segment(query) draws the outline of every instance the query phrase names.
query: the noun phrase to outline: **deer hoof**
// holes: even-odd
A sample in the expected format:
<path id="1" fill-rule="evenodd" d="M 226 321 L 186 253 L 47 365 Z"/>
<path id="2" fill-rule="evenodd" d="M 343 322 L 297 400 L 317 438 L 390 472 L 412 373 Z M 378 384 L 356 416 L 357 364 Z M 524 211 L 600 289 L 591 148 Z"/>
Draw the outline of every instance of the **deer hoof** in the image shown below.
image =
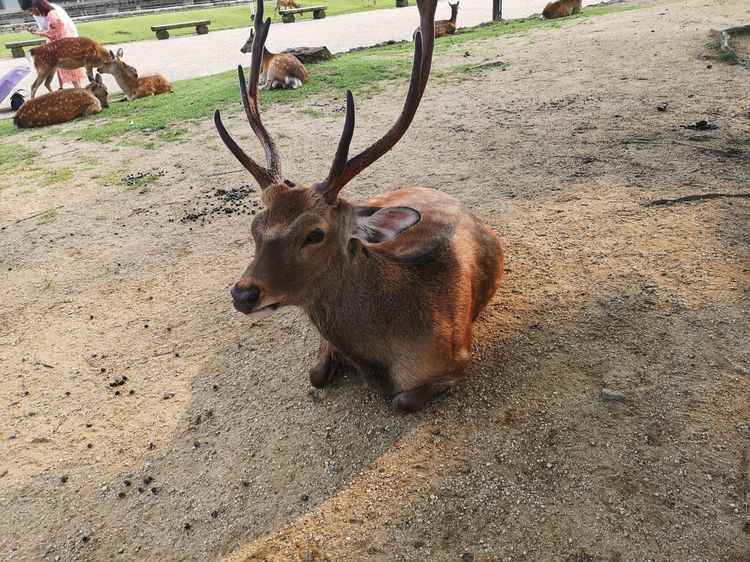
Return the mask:
<path id="1" fill-rule="evenodd" d="M 309 378 L 311 385 L 317 388 L 322 388 L 332 383 L 333 381 L 336 369 L 336 364 L 329 356 L 315 365 L 310 371 Z"/>
<path id="2" fill-rule="evenodd" d="M 432 384 L 427 384 L 416 388 L 402 392 L 394 396 L 392 400 L 392 405 L 397 412 L 403 414 L 409 414 L 419 411 L 430 397 L 437 391 Z"/>

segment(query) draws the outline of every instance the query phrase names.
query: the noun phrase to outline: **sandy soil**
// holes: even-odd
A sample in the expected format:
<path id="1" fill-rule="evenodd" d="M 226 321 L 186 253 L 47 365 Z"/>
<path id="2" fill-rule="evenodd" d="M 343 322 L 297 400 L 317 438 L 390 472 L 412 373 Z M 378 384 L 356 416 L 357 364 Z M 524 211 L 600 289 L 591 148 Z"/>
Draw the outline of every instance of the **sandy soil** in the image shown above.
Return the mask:
<path id="1" fill-rule="evenodd" d="M 167 144 L 148 152 L 131 136 L 103 146 L 31 132 L 16 137 L 21 145 L 41 150 L 43 157 L 19 166 L 18 176 L 0 192 L 0 429 L 0 560 L 288 560 L 749 560 L 750 556 L 750 234 L 750 71 L 708 58 L 709 30 L 750 23 L 750 8 L 744 0 L 653 2 L 640 9 L 563 23 L 562 27 L 458 46 L 436 63 L 437 68 L 498 58 L 511 64 L 456 79 L 455 75 L 432 80 L 411 130 L 396 149 L 346 187 L 346 196 L 358 201 L 397 186 L 435 186 L 458 197 L 506 240 L 507 281 L 477 323 L 474 355 L 463 384 L 413 416 L 399 416 L 349 374 L 327 390 L 311 390 L 306 374 L 317 350 L 317 335 L 300 313 L 289 310 L 253 324 L 232 309 L 228 291 L 251 257 L 249 218 L 258 207 L 258 193 L 217 137 L 208 118 L 189 133 L 189 142 Z M 288 178 L 301 183 L 323 178 L 339 138 L 341 98 L 315 100 L 319 118 L 300 108 L 267 110 L 265 120 L 279 140 Z M 354 149 L 364 147 L 393 122 L 405 88 L 395 84 L 377 97 L 361 101 Z M 258 154 L 238 108 L 229 123 Z M 662 205 L 660 200 L 724 193 Z"/>

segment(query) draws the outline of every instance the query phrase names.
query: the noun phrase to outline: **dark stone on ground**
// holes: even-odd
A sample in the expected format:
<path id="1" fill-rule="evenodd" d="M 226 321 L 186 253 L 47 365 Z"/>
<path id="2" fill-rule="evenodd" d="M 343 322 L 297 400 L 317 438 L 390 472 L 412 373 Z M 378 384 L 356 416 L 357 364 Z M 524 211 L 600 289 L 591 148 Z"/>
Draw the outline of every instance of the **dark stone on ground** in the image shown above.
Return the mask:
<path id="1" fill-rule="evenodd" d="M 303 47 L 291 48 L 282 52 L 293 55 L 301 61 L 305 65 L 318 63 L 327 60 L 331 60 L 333 56 L 326 46 L 320 47 Z"/>

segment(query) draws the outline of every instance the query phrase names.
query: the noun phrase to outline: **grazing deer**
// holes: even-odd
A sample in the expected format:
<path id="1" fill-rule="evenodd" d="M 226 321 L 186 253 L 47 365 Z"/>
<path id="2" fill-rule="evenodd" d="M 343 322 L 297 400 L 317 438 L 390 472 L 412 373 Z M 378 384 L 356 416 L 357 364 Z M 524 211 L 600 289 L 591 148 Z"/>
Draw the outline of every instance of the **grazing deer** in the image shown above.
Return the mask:
<path id="1" fill-rule="evenodd" d="M 109 56 L 108 50 L 94 40 L 83 37 L 71 37 L 53 41 L 31 49 L 29 53 L 29 58 L 33 63 L 37 73 L 37 77 L 31 87 L 31 98 L 33 99 L 39 86 L 43 83 L 51 93 L 51 83 L 58 68 L 69 70 L 85 67 L 89 81 L 94 83 L 94 76 L 93 69 L 103 63 Z"/>
<path id="2" fill-rule="evenodd" d="M 580 13 L 582 6 L 581 0 L 555 0 L 557 1 L 550 2 L 546 5 L 542 13 L 543 17 L 547 19 L 551 19 L 569 16 L 573 14 Z"/>
<path id="3" fill-rule="evenodd" d="M 422 97 L 430 71 L 434 42 L 434 17 L 437 0 L 417 0 L 423 34 L 417 34 L 410 85 L 401 114 L 389 131 L 372 145 L 352 158 L 348 156 L 355 125 L 354 103 L 351 91 L 347 91 L 344 129 L 328 175 L 324 180 L 308 187 L 293 188 L 283 178 L 277 146 L 261 121 L 257 98 L 260 57 L 270 25 L 270 18 L 261 26 L 263 3 L 259 0 L 250 72 L 247 84 L 241 65 L 238 69 L 244 108 L 250 125 L 265 150 L 267 168 L 253 161 L 227 132 L 217 109 L 213 118 L 223 142 L 260 185 L 265 209 L 254 218 L 251 230 L 255 243 L 255 256 L 231 292 L 235 309 L 257 319 L 288 305 L 302 308 L 322 337 L 318 358 L 309 375 L 310 383 L 318 388 L 331 383 L 338 368 L 345 365 L 358 371 L 370 385 L 391 397 L 394 408 L 403 413 L 419 410 L 430 396 L 457 384 L 469 361 L 473 322 L 494 295 L 502 279 L 504 254 L 499 237 L 450 195 L 431 189 L 414 187 L 392 191 L 360 205 L 339 198 L 340 191 L 354 177 L 390 150 L 407 131 Z"/>
<path id="4" fill-rule="evenodd" d="M 275 5 L 274 14 L 278 13 L 280 9 L 299 8 L 302 6 L 295 0 L 276 0 Z"/>
<path id="5" fill-rule="evenodd" d="M 107 100 L 108 92 L 106 87 L 102 82 L 102 76 L 97 74 L 95 80 L 82 90 L 78 88 L 59 90 L 42 95 L 37 98 L 26 101 L 19 109 L 14 117 L 14 124 L 16 128 L 28 128 L 45 126 L 69 121 L 78 117 L 99 113 L 101 109 L 110 107 Z"/>
<path id="6" fill-rule="evenodd" d="M 154 96 L 164 93 L 172 93 L 172 88 L 170 83 L 160 74 L 156 74 L 139 77 L 136 69 L 128 65 L 121 60 L 123 51 L 121 47 L 115 55 L 111 50 L 108 55 L 107 60 L 98 67 L 99 72 L 113 75 L 126 97 L 118 101 L 131 101 L 138 98 Z"/>
<path id="7" fill-rule="evenodd" d="M 451 11 L 451 18 L 448 20 L 440 20 L 435 22 L 435 37 L 437 38 L 455 34 L 459 2 L 458 1 L 454 4 L 449 4 Z M 415 30 L 414 37 L 416 37 L 416 33 L 420 31 L 419 27 Z"/>
<path id="8" fill-rule="evenodd" d="M 308 73 L 304 65 L 294 55 L 287 53 L 270 53 L 264 45 L 262 51 L 262 59 L 260 67 L 260 78 L 263 83 L 262 89 L 296 89 L 308 81 Z M 256 33 L 252 28 L 250 34 L 245 44 L 241 49 L 242 53 L 252 52 L 254 40 Z"/>

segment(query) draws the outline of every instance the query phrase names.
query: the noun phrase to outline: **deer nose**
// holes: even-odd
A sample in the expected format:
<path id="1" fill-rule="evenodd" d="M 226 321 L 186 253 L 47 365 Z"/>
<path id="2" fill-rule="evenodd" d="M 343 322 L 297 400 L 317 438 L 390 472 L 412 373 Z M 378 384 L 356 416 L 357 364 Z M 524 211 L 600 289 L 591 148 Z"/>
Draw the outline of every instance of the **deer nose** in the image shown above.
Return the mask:
<path id="1" fill-rule="evenodd" d="M 235 309 L 246 314 L 251 312 L 257 304 L 260 298 L 261 291 L 258 286 L 254 285 L 244 289 L 235 284 L 232 288 L 230 292 L 232 296 Z"/>

